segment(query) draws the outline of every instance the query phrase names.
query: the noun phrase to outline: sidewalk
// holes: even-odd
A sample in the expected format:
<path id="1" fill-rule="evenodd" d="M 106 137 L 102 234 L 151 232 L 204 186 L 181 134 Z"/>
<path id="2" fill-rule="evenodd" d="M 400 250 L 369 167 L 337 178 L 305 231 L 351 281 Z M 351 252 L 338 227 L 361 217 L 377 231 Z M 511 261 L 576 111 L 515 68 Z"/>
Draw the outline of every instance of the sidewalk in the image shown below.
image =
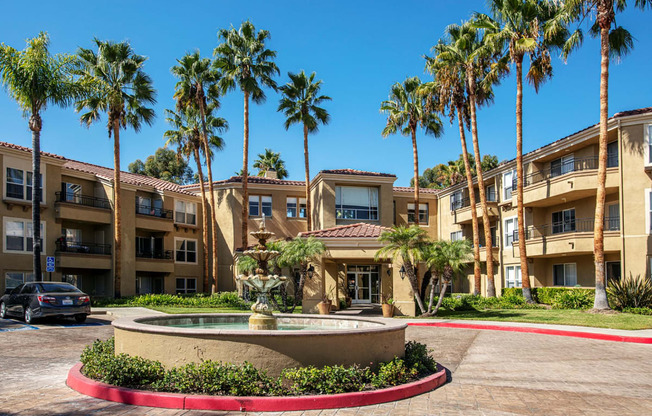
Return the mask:
<path id="1" fill-rule="evenodd" d="M 91 311 L 93 315 L 94 314 L 104 314 L 112 316 L 116 318 L 133 317 L 143 316 L 160 315 L 165 315 L 164 312 L 157 311 L 143 307 L 114 307 L 110 308 L 106 307 L 92 307 Z"/>

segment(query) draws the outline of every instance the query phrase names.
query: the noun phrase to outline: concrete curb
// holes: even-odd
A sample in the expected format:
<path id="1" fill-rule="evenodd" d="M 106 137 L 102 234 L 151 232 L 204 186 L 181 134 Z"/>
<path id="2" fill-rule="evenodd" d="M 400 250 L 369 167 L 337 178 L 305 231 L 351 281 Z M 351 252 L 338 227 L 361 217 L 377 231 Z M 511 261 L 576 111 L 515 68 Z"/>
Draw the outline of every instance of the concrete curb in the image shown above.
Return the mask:
<path id="1" fill-rule="evenodd" d="M 127 404 L 154 407 L 193 410 L 252 411 L 293 411 L 340 408 L 364 406 L 400 400 L 433 390 L 445 383 L 447 379 L 446 369 L 440 366 L 437 373 L 414 382 L 398 386 L 377 390 L 329 395 L 266 397 L 215 396 L 152 392 L 114 386 L 92 380 L 81 374 L 82 363 L 78 363 L 68 372 L 67 385 L 77 392 L 100 399 Z"/>
<path id="2" fill-rule="evenodd" d="M 466 329 L 489 330 L 526 333 L 531 333 L 591 339 L 620 342 L 633 343 L 652 344 L 652 337 L 640 337 L 608 334 L 591 332 L 551 329 L 546 328 L 524 327 L 506 326 L 483 324 L 475 324 L 444 322 L 409 322 L 408 326 L 440 327 Z"/>

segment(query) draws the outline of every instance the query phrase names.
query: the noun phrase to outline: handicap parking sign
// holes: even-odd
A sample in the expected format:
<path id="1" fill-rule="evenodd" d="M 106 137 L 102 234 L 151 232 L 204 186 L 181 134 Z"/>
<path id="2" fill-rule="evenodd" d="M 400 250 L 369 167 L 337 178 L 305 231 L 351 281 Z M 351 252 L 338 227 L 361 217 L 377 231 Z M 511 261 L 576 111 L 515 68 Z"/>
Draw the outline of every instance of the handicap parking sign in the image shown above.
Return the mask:
<path id="1" fill-rule="evenodd" d="M 47 256 L 46 259 L 46 272 L 54 272 L 55 270 L 55 257 L 53 256 Z"/>

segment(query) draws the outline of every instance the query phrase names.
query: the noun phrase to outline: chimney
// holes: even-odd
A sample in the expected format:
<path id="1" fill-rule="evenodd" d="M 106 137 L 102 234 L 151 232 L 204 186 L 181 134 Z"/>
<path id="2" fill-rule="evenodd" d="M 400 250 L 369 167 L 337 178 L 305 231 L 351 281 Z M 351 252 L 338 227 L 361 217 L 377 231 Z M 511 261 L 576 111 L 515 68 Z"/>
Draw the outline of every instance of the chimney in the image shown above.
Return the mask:
<path id="1" fill-rule="evenodd" d="M 269 168 L 265 173 L 265 178 L 276 179 L 277 179 L 277 174 L 276 170 Z"/>

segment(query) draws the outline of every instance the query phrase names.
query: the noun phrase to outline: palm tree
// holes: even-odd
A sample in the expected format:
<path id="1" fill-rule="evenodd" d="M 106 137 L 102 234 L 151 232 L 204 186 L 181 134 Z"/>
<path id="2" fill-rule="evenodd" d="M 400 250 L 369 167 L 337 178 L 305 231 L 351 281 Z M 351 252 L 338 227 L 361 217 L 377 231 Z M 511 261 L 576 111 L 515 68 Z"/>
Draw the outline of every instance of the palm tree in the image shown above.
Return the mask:
<path id="1" fill-rule="evenodd" d="M 77 73 L 81 76 L 81 81 L 91 87 L 88 96 L 76 102 L 76 111 L 87 111 L 81 115 L 81 122 L 87 126 L 100 119 L 101 113 L 107 112 L 107 129 L 109 137 L 114 136 L 114 230 L 115 262 L 115 297 L 121 297 L 121 221 L 120 166 L 120 129 L 133 128 L 137 133 L 144 123 L 150 125 L 153 121 L 156 113 L 145 105 L 156 103 L 156 95 L 150 77 L 142 70 L 147 57 L 136 54 L 127 42 L 102 41 L 94 39 L 94 43 L 97 48 L 97 53 L 90 49 L 79 48 L 78 55 L 82 63 Z"/>
<path id="2" fill-rule="evenodd" d="M 28 126 L 32 133 L 32 194 L 31 198 L 32 206 L 32 237 L 33 266 L 34 278 L 38 281 L 42 280 L 41 257 L 40 203 L 41 199 L 40 146 L 40 135 L 42 128 L 41 112 L 46 109 L 48 105 L 63 107 L 70 105 L 82 92 L 79 84 L 72 78 L 71 74 L 75 60 L 73 56 L 65 55 L 51 55 L 48 50 L 49 44 L 49 37 L 46 32 L 41 32 L 37 37 L 27 40 L 26 50 L 20 51 L 4 44 L 0 44 L 0 83 L 7 91 L 10 97 L 15 100 L 23 111 L 24 115 L 29 117 Z"/>
<path id="3" fill-rule="evenodd" d="M 291 81 L 280 88 L 283 96 L 279 104 L 278 111 L 282 111 L 286 117 L 285 126 L 287 131 L 292 124 L 303 124 L 304 147 L 305 181 L 307 224 L 307 231 L 312 230 L 312 222 L 310 192 L 309 157 L 308 146 L 308 133 L 317 133 L 319 124 L 326 125 L 330 119 L 329 113 L 323 108 L 318 106 L 332 98 L 319 94 L 321 88 L 322 80 L 314 81 L 315 71 L 308 77 L 303 70 L 299 74 L 287 73 Z"/>
<path id="4" fill-rule="evenodd" d="M 219 29 L 218 36 L 222 41 L 214 50 L 215 61 L 214 66 L 221 71 L 222 77 L 219 83 L 220 88 L 223 93 L 234 89 L 237 85 L 244 95 L 244 124 L 242 180 L 243 188 L 242 217 L 242 232 L 241 237 L 242 247 L 246 247 L 248 243 L 248 162 L 249 130 L 249 101 L 250 97 L 257 104 L 263 103 L 266 97 L 262 87 L 266 86 L 276 91 L 276 83 L 271 77 L 280 73 L 273 60 L 276 56 L 276 52 L 266 48 L 265 41 L 271 37 L 267 30 L 261 30 L 257 32 L 253 24 L 249 21 L 244 21 L 237 31 L 233 26 L 230 30 Z"/>
<path id="5" fill-rule="evenodd" d="M 475 12 L 473 26 L 486 30 L 485 39 L 496 48 L 507 45 L 510 61 L 516 68 L 517 95 L 516 100 L 516 137 L 517 203 L 518 241 L 521 267 L 523 295 L 528 302 L 533 302 L 528 268 L 525 235 L 523 196 L 524 171 L 522 150 L 523 132 L 522 126 L 523 110 L 523 63 L 527 54 L 530 59 L 530 66 L 526 75 L 527 80 L 531 83 L 537 92 L 542 84 L 552 76 L 552 68 L 550 50 L 563 46 L 563 40 L 567 35 L 566 31 L 559 31 L 556 36 L 544 40 L 543 29 L 546 23 L 558 14 L 558 6 L 552 2 L 537 0 L 492 0 L 488 3 L 493 17 Z"/>
<path id="6" fill-rule="evenodd" d="M 322 241 L 311 236 L 307 238 L 296 237 L 283 245 L 282 253 L 278 260 L 279 265 L 294 267 L 298 265 L 300 277 L 298 286 L 295 292 L 295 300 L 293 306 L 286 311 L 289 313 L 293 313 L 296 306 L 302 303 L 303 296 L 303 292 L 310 262 L 315 261 L 326 251 L 326 247 Z"/>
<path id="7" fill-rule="evenodd" d="M 209 105 L 214 111 L 219 108 L 217 84 L 219 77 L 218 73 L 212 69 L 210 59 L 201 57 L 199 51 L 185 55 L 178 61 L 178 65 L 171 67 L 172 74 L 179 79 L 175 87 L 174 97 L 177 101 L 177 110 L 187 109 L 194 106 L 199 112 L 201 124 L 201 137 L 204 154 L 208 156 L 211 152 L 209 145 L 209 133 L 207 123 L 207 113 Z M 218 270 L 217 257 L 217 226 L 216 215 L 217 209 L 213 189 L 212 164 L 207 160 L 208 188 L 212 219 L 211 226 L 211 250 L 213 283 L 211 289 L 212 293 L 217 292 Z M 205 244 L 205 250 L 209 247 Z"/>
<path id="8" fill-rule="evenodd" d="M 595 292 L 594 309 L 599 310 L 609 309 L 606 287 L 604 252 L 604 212 L 605 206 L 608 128 L 608 99 L 609 59 L 614 58 L 618 59 L 630 52 L 633 47 L 633 38 L 629 31 L 615 23 L 616 12 L 623 12 L 627 6 L 626 0 L 566 0 L 560 13 L 546 25 L 545 29 L 547 37 L 555 37 L 567 30 L 567 24 L 578 19 L 581 23 L 586 19 L 595 19 L 589 33 L 595 37 L 600 36 L 601 71 L 600 86 L 600 107 L 598 171 L 598 181 L 594 225 L 594 242 Z M 564 59 L 574 49 L 580 46 L 583 40 L 583 31 L 579 26 L 568 38 L 563 48 Z M 636 0 L 635 6 L 642 10 L 648 7 L 652 7 L 652 0 Z"/>
<path id="9" fill-rule="evenodd" d="M 420 92 L 421 82 L 417 76 L 407 79 L 402 83 L 395 83 L 390 90 L 389 100 L 382 102 L 380 110 L 388 114 L 386 125 L 382 132 L 383 137 L 396 133 L 400 130 L 404 136 L 411 136 L 412 140 L 414 171 L 414 184 L 415 216 L 415 224 L 419 225 L 419 179 L 418 154 L 416 136 L 416 131 L 419 126 L 424 129 L 425 134 L 429 134 L 439 137 L 443 132 L 442 122 L 434 112 L 428 110 L 428 103 L 425 94 Z"/>
<path id="10" fill-rule="evenodd" d="M 200 153 L 203 154 L 208 165 L 212 159 L 212 150 L 221 150 L 224 146 L 223 139 L 216 134 L 228 129 L 228 123 L 222 118 L 212 116 L 209 106 L 206 123 L 209 137 L 209 154 L 207 158 L 203 144 L 203 127 L 199 113 L 195 108 L 191 107 L 178 113 L 171 110 L 166 110 L 166 121 L 175 129 L 166 131 L 163 136 L 167 139 L 166 145 L 176 145 L 178 154 L 188 160 L 192 155 L 195 161 L 199 178 L 204 178 Z M 208 232 L 202 232 L 203 241 L 204 269 L 203 289 L 207 293 L 210 285 Z M 207 204 L 204 180 L 200 180 L 202 218 L 203 230 L 208 230 L 208 224 L 210 216 Z"/>
<path id="11" fill-rule="evenodd" d="M 462 271 L 468 258 L 473 250 L 468 240 L 449 241 L 441 240 L 432 244 L 430 249 L 426 251 L 426 265 L 433 270 L 433 275 L 439 280 L 440 288 L 439 298 L 436 307 L 432 311 L 432 306 L 435 288 L 434 281 L 434 277 L 431 285 L 431 289 L 427 315 L 432 316 L 436 315 L 442 303 L 447 287 L 452 281 L 454 277 Z"/>
<path id="12" fill-rule="evenodd" d="M 258 159 L 254 161 L 253 167 L 259 170 L 258 176 L 265 176 L 268 170 L 275 171 L 278 179 L 283 179 L 287 177 L 288 173 L 285 167 L 285 161 L 280 158 L 280 153 L 267 148 L 266 148 L 264 154 L 258 154 Z"/>
<path id="13" fill-rule="evenodd" d="M 400 260 L 412 289 L 415 299 L 422 314 L 426 312 L 420 293 L 416 271 L 416 267 L 423 257 L 424 248 L 430 243 L 426 231 L 421 228 L 417 225 L 413 225 L 408 227 L 402 226 L 393 226 L 391 230 L 383 231 L 377 240 L 386 245 L 378 250 L 375 255 L 376 261 L 386 257 L 391 257 L 394 262 Z"/>

